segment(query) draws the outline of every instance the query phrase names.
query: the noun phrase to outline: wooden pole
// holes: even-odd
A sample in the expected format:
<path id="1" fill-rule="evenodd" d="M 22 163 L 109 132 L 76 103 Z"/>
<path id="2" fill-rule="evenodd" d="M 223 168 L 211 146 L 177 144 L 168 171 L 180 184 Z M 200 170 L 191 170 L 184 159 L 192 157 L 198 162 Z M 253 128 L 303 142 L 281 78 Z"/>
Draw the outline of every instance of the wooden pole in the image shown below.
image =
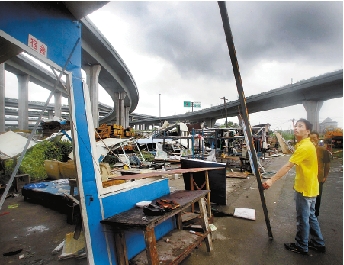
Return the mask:
<path id="1" fill-rule="evenodd" d="M 248 111 L 246 105 L 246 100 L 242 84 L 242 81 L 239 69 L 239 65 L 237 60 L 234 42 L 231 30 L 229 23 L 229 20 L 225 2 L 221 1 L 218 1 L 220 12 L 222 18 L 224 31 L 226 36 L 227 45 L 229 50 L 229 55 L 232 63 L 234 76 L 235 76 L 237 89 L 239 95 L 239 99 L 241 107 L 241 111 L 244 122 L 246 126 L 246 132 L 249 142 L 251 161 L 253 162 L 252 169 L 257 179 L 259 191 L 262 203 L 262 207 L 264 212 L 266 225 L 267 225 L 268 233 L 269 238 L 272 239 L 273 237 L 269 220 L 267 207 L 266 206 L 264 194 L 264 190 L 262 186 L 261 178 L 260 174 L 258 170 L 258 164 L 257 157 L 254 146 L 251 127 L 249 122 L 249 118 Z"/>

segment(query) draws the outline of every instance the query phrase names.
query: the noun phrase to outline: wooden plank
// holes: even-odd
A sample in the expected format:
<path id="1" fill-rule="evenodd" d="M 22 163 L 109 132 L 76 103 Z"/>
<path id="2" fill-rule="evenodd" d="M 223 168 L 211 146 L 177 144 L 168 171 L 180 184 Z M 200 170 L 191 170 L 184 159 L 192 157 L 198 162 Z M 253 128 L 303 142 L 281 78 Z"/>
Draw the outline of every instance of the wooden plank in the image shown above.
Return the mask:
<path id="1" fill-rule="evenodd" d="M 180 211 L 175 217 L 176 219 L 176 223 L 177 229 L 181 230 L 182 228 L 182 214 Z"/>
<path id="2" fill-rule="evenodd" d="M 132 208 L 129 210 L 115 215 L 111 217 L 105 219 L 100 222 L 103 224 L 107 224 L 117 228 L 115 229 L 126 229 L 141 228 L 143 229 L 148 226 L 151 226 L 152 224 L 157 225 L 178 213 L 184 211 L 188 207 L 194 202 L 198 201 L 200 197 L 206 196 L 209 191 L 207 190 L 200 190 L 192 191 L 180 190 L 170 194 L 162 197 L 158 199 L 172 200 L 178 203 L 180 207 L 168 212 L 163 215 L 155 216 L 145 216 L 144 214 L 142 209 L 137 207 Z M 156 202 L 156 198 L 152 203 Z M 145 217 L 145 221 L 141 218 Z"/>
<path id="3" fill-rule="evenodd" d="M 246 179 L 248 174 L 250 173 L 246 172 L 226 172 L 226 177 L 233 178 L 241 178 Z"/>
<path id="4" fill-rule="evenodd" d="M 123 232 L 117 231 L 114 235 L 115 246 L 117 262 L 118 265 L 129 265 L 129 263 L 127 257 L 127 249 L 125 240 L 125 236 Z"/>
<path id="5" fill-rule="evenodd" d="M 144 237 L 146 244 L 146 252 L 148 263 L 150 265 L 159 265 L 159 259 L 157 250 L 155 234 L 154 229 L 154 227 L 147 227 L 145 231 L 144 232 Z"/>
<path id="6" fill-rule="evenodd" d="M 203 230 L 207 232 L 207 237 L 205 238 L 208 252 L 213 251 L 212 238 L 211 232 L 208 221 L 207 215 L 206 204 L 203 197 L 199 201 L 201 216 L 202 216 L 201 221 L 201 225 L 203 229 Z"/>
<path id="7" fill-rule="evenodd" d="M 207 195 L 207 204 L 208 216 L 210 217 L 212 216 L 211 211 L 210 196 L 210 191 Z M 206 187 L 207 190 L 210 190 L 209 179 L 208 175 L 208 171 L 205 171 Z"/>
<path id="8" fill-rule="evenodd" d="M 197 213 L 188 212 L 184 212 L 181 217 L 182 218 L 182 222 L 186 222 L 199 217 L 201 216 Z"/>
<path id="9" fill-rule="evenodd" d="M 167 175 L 175 174 L 179 174 L 201 172 L 211 170 L 216 170 L 223 169 L 225 166 L 221 167 L 205 168 L 196 168 L 182 169 L 178 169 L 163 171 L 159 171 L 144 173 L 133 175 L 118 176 L 116 179 L 132 180 L 148 178 L 153 177 L 157 177 Z"/>
<path id="10" fill-rule="evenodd" d="M 208 235 L 205 233 L 201 233 L 193 234 L 186 230 L 173 230 L 162 238 L 158 240 L 156 244 L 158 252 L 159 262 L 160 265 L 167 265 L 180 264 L 182 260 L 186 258 L 205 238 Z M 149 265 L 146 255 L 145 251 L 143 251 L 130 260 L 130 264 Z"/>

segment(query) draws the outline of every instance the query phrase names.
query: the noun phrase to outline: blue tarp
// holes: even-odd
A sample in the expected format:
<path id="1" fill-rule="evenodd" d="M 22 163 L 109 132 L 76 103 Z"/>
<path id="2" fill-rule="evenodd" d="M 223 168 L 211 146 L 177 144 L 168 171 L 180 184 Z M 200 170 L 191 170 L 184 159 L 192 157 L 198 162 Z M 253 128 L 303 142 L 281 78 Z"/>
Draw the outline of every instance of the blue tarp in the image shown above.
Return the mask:
<path id="1" fill-rule="evenodd" d="M 60 180 L 56 180 L 48 182 L 44 182 L 32 183 L 24 185 L 23 188 L 25 190 L 30 190 L 49 193 L 55 195 L 59 195 L 70 194 L 70 190 L 69 181 L 68 179 L 58 179 Z M 74 195 L 78 195 L 78 191 L 76 187 L 74 189 Z"/>

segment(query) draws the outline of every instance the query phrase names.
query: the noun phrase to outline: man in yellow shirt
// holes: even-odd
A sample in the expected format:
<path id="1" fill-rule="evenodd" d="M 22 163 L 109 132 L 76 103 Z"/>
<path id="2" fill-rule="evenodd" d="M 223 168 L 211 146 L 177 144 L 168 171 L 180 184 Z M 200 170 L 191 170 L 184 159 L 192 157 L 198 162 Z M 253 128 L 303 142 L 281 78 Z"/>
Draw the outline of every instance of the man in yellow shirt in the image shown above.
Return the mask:
<path id="1" fill-rule="evenodd" d="M 295 239 L 296 243 L 285 243 L 284 245 L 287 250 L 305 255 L 308 255 L 308 248 L 312 248 L 318 252 L 326 252 L 325 244 L 315 212 L 316 197 L 319 193 L 318 170 L 316 151 L 315 147 L 310 140 L 309 136 L 312 129 L 312 124 L 307 120 L 301 119 L 295 124 L 294 133 L 297 140 L 296 150 L 287 163 L 270 179 L 263 183 L 263 188 L 267 189 L 271 187 L 273 183 L 282 177 L 296 164 L 296 174 L 294 184 L 297 219 L 297 231 Z M 313 237 L 311 242 L 309 242 L 310 228 L 314 232 Z"/>
<path id="2" fill-rule="evenodd" d="M 319 212 L 321 200 L 322 193 L 323 189 L 323 185 L 325 182 L 329 173 L 330 167 L 330 155 L 329 153 L 324 146 L 320 146 L 319 143 L 319 135 L 316 131 L 312 131 L 310 135 L 310 139 L 315 146 L 316 148 L 317 157 L 318 163 L 318 172 L 319 190 L 319 194 L 316 199 L 315 211 L 315 215 L 318 217 L 319 216 Z"/>

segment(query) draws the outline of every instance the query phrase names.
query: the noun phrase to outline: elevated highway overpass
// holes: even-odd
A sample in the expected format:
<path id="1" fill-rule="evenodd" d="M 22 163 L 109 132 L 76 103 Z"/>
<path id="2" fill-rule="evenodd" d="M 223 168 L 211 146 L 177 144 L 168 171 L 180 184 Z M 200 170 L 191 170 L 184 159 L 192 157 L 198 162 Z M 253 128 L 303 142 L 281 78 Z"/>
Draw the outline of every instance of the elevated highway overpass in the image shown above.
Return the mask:
<path id="1" fill-rule="evenodd" d="M 266 111 L 278 108 L 282 108 L 298 104 L 303 104 L 307 111 L 307 117 L 315 126 L 319 125 L 319 118 L 318 114 L 323 102 L 330 99 L 343 97 L 343 69 L 291 84 L 256 95 L 250 96 L 246 98 L 247 107 L 250 114 L 262 111 Z M 236 100 L 223 104 L 193 112 L 171 116 L 140 119 L 130 121 L 130 126 L 145 125 L 145 127 L 167 121 L 170 123 L 174 123 L 178 121 L 200 122 L 205 121 L 208 126 L 213 126 L 217 119 L 225 118 L 225 112 L 229 118 L 238 116 L 240 103 Z"/>
<path id="2" fill-rule="evenodd" d="M 268 91 L 260 94 L 247 97 L 247 106 L 250 114 L 255 112 L 266 111 L 278 108 L 282 108 L 298 104 L 304 104 L 307 111 L 307 106 L 316 102 L 315 108 L 308 110 L 314 114 L 319 111 L 321 102 L 334 98 L 339 98 L 343 97 L 343 70 L 339 70 L 334 72 L 328 73 L 315 77 Z M 158 125 L 165 121 L 172 123 L 179 121 L 185 121 L 193 123 L 205 121 L 208 126 L 213 126 L 217 119 L 225 118 L 226 110 L 228 117 L 234 117 L 238 115 L 239 105 L 239 101 L 230 101 L 224 106 L 223 104 L 193 112 L 188 112 L 184 114 L 162 117 L 161 118 L 142 114 L 130 113 L 130 126 L 134 126 L 138 127 L 142 125 L 146 128 L 151 125 Z M 33 120 L 39 116 L 39 112 L 34 110 L 41 110 L 44 104 L 41 102 L 29 102 L 29 108 L 32 109 L 29 113 L 29 117 Z M 10 99 L 6 98 L 6 115 L 18 115 L 15 109 L 18 105 L 17 99 Z M 99 103 L 99 117 L 105 116 L 112 111 L 111 107 L 105 104 Z M 68 119 L 68 115 L 69 109 L 67 105 L 62 106 L 62 117 Z M 49 103 L 45 117 L 49 117 L 49 111 L 52 112 L 54 106 Z M 313 117 L 306 117 L 311 120 L 314 119 L 313 124 L 319 123 L 319 119 L 315 120 L 317 116 Z M 8 121 L 14 121 L 14 117 L 5 119 Z"/>
<path id="3" fill-rule="evenodd" d="M 139 93 L 134 79 L 125 63 L 119 55 L 108 41 L 91 21 L 86 17 L 82 18 L 82 13 L 80 17 L 82 41 L 81 43 L 82 49 L 82 69 L 85 71 L 90 92 L 92 111 L 95 127 L 100 123 L 113 122 L 128 126 L 129 122 L 129 114 L 133 112 L 136 108 L 139 100 Z M 4 82 L 4 72 L 5 70 L 14 74 L 18 77 L 19 90 L 27 90 L 29 81 L 51 91 L 55 89 L 56 78 L 52 71 L 47 70 L 24 55 L 20 54 L 26 47 L 22 49 L 4 38 L 0 36 L 0 45 L 3 49 L 0 53 L 0 84 Z M 56 86 L 54 111 L 57 116 L 61 116 L 63 112 L 61 102 L 61 97 L 68 97 L 68 93 L 65 88 L 66 83 L 62 82 Z M 114 103 L 109 110 L 105 113 L 99 108 L 98 95 L 98 83 L 102 86 L 112 99 Z M 19 127 L 24 127 L 20 129 L 27 129 L 29 113 L 26 113 L 23 108 L 28 109 L 27 96 L 23 92 L 19 101 L 19 106 L 21 106 L 21 112 L 24 112 L 24 116 L 19 114 Z M 66 2 L 66 6 L 74 13 L 81 12 L 75 4 Z M 5 125 L 4 118 L 0 118 L 0 131 L 4 131 Z M 5 117 L 5 105 L 0 106 L 0 116 Z M 5 86 L 0 86 L 2 90 Z"/>

